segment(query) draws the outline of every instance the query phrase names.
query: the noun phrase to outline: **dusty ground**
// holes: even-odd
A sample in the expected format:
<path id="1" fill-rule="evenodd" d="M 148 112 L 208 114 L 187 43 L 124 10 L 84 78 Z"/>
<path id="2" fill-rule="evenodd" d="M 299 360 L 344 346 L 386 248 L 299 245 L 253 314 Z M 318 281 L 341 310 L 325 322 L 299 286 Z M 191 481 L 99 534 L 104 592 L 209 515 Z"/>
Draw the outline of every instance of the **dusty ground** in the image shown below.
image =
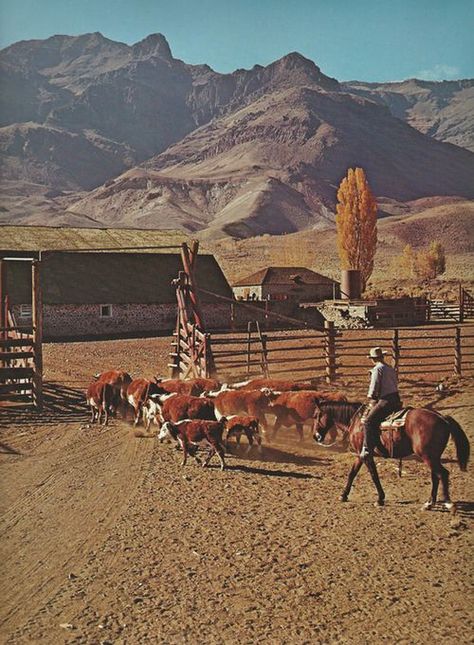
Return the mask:
<path id="1" fill-rule="evenodd" d="M 137 376 L 155 374 L 166 364 L 169 339 L 46 345 L 47 411 L 42 415 L 1 412 L 2 511 L 2 642 L 9 643 L 357 643 L 472 643 L 473 628 L 471 563 L 474 487 L 471 473 L 461 473 L 455 463 L 449 463 L 453 496 L 458 502 L 458 514 L 419 511 L 429 492 L 429 476 L 424 465 L 407 459 L 401 481 L 397 477 L 395 463 L 383 462 L 379 469 L 388 500 L 385 509 L 374 508 L 375 492 L 366 472 L 362 472 L 348 504 L 337 502 L 352 455 L 318 447 L 308 438 L 299 446 L 290 431 L 267 450 L 263 460 L 245 458 L 243 454 L 230 456 L 226 473 L 214 467 L 204 471 L 191 463 L 183 470 L 173 448 L 150 439 L 136 439 L 128 423 L 114 420 L 108 428 L 89 427 L 79 390 L 96 370 L 121 365 Z M 445 397 L 437 401 L 436 408 L 457 418 L 473 442 L 474 381 L 452 382 Z M 404 400 L 429 403 L 436 399 L 434 388 L 410 386 Z M 444 456 L 450 461 L 455 456 L 451 443 Z"/>

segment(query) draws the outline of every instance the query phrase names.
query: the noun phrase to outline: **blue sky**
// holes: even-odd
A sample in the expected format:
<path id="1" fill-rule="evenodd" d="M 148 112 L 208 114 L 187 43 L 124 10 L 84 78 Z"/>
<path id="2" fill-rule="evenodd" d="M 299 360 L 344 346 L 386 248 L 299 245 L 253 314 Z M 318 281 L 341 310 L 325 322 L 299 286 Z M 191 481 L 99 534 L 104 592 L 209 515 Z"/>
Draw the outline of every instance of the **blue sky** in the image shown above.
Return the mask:
<path id="1" fill-rule="evenodd" d="M 228 72 L 238 68 L 250 68 L 256 63 L 264 65 L 292 51 L 298 51 L 316 62 L 324 73 L 342 80 L 386 81 L 415 77 L 433 80 L 474 77 L 474 0 L 174 0 L 0 0 L 0 46 L 4 47 L 19 40 L 45 38 L 55 34 L 77 34 L 99 31 L 109 38 L 131 44 L 151 33 L 160 32 L 166 36 L 174 56 L 188 63 L 207 63 L 217 71 Z"/>

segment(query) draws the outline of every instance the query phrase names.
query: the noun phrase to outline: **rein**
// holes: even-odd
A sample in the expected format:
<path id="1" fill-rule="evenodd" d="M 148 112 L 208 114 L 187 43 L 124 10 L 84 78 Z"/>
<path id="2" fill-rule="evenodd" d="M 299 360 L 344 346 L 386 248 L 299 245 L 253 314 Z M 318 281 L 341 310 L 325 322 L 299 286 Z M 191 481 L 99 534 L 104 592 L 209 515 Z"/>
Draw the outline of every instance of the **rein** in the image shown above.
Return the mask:
<path id="1" fill-rule="evenodd" d="M 339 425 L 345 426 L 345 431 L 350 433 L 349 429 L 353 420 L 360 411 L 364 409 L 365 404 L 358 402 L 351 403 L 349 402 L 321 402 L 318 406 L 321 412 L 327 414 L 332 425 L 335 425 L 340 430 L 344 430 Z M 333 446 L 337 443 L 337 438 L 335 441 L 329 444 L 320 443 L 319 445 L 325 448 L 329 448 Z"/>

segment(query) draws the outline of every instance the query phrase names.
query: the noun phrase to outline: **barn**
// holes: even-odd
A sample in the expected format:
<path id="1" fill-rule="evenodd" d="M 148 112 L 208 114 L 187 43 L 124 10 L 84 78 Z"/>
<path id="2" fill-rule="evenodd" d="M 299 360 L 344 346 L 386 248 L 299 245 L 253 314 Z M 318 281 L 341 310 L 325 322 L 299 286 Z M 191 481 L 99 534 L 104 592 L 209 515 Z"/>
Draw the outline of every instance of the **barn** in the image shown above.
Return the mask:
<path id="1" fill-rule="evenodd" d="M 234 297 L 239 300 L 253 300 L 290 301 L 300 303 L 316 302 L 339 297 L 340 291 L 340 284 L 325 276 L 303 267 L 267 267 L 248 276 L 236 282 L 233 286 Z"/>
<path id="2" fill-rule="evenodd" d="M 103 228 L 88 234 L 96 247 L 103 243 L 105 248 L 79 248 L 84 242 L 84 229 L 77 229 L 77 239 L 72 229 L 57 229 L 57 238 L 52 231 L 34 231 L 44 227 L 1 227 L 0 232 L 0 258 L 32 258 L 41 260 L 41 283 L 43 302 L 43 333 L 45 340 L 96 338 L 107 338 L 168 333 L 173 330 L 176 322 L 176 294 L 172 281 L 182 269 L 180 243 L 187 238 L 172 232 L 137 231 L 133 237 L 127 229 L 122 234 L 114 228 L 113 240 Z M 31 271 L 29 262 L 7 261 L 5 283 L 11 309 L 18 325 L 31 323 Z M 219 296 L 232 297 L 232 291 L 216 259 L 211 254 L 198 254 L 196 273 L 198 283 Z M 209 329 L 226 327 L 229 322 L 229 307 L 218 302 L 211 295 L 203 294 L 201 300 L 206 325 Z M 148 243 L 146 251 L 131 250 Z M 16 235 L 8 237 L 8 228 L 15 228 Z M 24 235 L 20 244 L 15 244 L 20 238 L 19 228 L 23 229 Z M 61 249 L 44 247 L 45 240 L 51 247 L 63 245 Z M 69 236 L 72 240 L 67 249 Z"/>

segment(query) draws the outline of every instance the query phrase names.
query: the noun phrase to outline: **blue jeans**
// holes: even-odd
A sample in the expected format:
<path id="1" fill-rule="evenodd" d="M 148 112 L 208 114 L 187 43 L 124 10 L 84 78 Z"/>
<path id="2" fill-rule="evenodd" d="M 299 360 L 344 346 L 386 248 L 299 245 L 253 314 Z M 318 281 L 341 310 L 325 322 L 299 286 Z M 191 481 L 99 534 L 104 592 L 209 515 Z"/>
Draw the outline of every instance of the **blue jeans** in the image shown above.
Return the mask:
<path id="1" fill-rule="evenodd" d="M 372 453 L 375 447 L 380 444 L 380 423 L 384 420 L 393 412 L 400 410 L 403 407 L 398 393 L 394 393 L 378 400 L 366 418 L 364 424 L 364 446 Z"/>

